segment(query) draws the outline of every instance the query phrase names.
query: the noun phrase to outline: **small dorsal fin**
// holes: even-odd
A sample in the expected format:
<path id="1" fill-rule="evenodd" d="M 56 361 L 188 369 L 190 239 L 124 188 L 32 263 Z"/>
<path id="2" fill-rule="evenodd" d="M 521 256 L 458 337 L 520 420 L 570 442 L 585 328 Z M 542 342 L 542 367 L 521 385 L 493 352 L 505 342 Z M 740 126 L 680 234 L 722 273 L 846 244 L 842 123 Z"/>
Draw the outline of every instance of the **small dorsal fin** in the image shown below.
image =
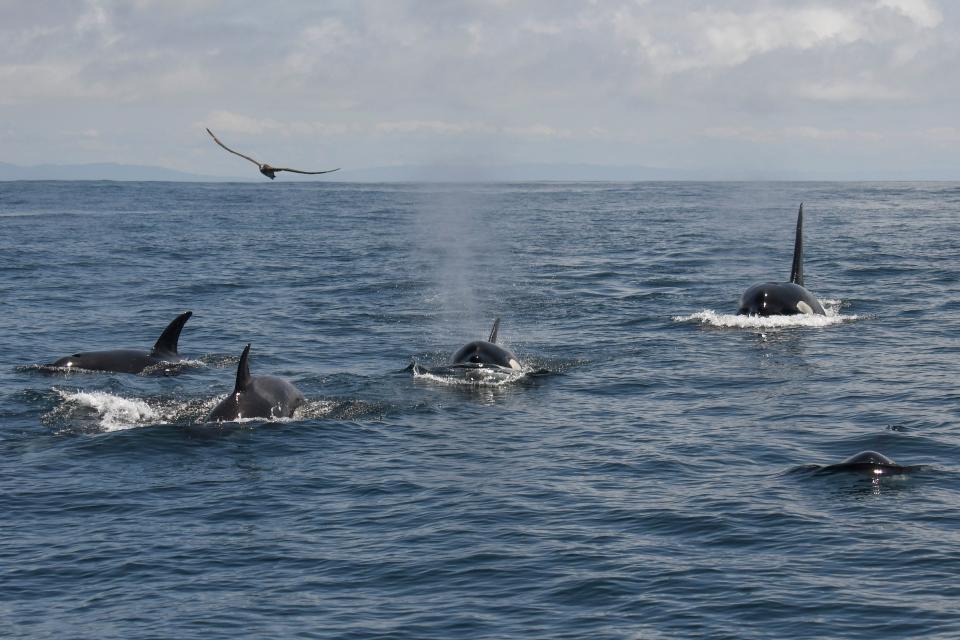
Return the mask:
<path id="1" fill-rule="evenodd" d="M 251 345 L 248 343 L 242 353 L 238 366 L 234 393 L 243 392 L 247 387 L 251 378 L 248 361 L 249 353 Z"/>
<path id="2" fill-rule="evenodd" d="M 500 318 L 496 318 L 494 323 L 490 334 L 488 340 L 488 342 L 492 343 L 496 343 L 497 336 L 500 323 Z"/>
<path id="3" fill-rule="evenodd" d="M 174 319 L 166 328 L 156 342 L 152 350 L 152 355 L 176 355 L 178 351 L 178 340 L 182 329 L 186 322 L 192 315 L 192 311 L 187 311 Z"/>
<path id="4" fill-rule="evenodd" d="M 790 282 L 804 287 L 803 264 L 803 202 L 800 206 L 797 221 L 795 243 Z"/>

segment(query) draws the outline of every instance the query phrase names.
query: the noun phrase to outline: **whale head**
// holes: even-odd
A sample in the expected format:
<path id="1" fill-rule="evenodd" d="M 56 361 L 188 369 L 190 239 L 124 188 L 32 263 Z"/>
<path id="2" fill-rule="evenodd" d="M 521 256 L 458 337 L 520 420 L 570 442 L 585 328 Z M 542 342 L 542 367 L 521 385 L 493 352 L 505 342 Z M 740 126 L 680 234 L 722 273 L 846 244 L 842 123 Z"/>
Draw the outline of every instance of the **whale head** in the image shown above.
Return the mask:
<path id="1" fill-rule="evenodd" d="M 803 262 L 803 204 L 801 203 L 797 219 L 793 260 L 789 282 L 767 282 L 751 286 L 741 296 L 737 315 L 773 316 L 780 315 L 826 315 L 822 306 L 814 295 L 804 287 Z"/>
<path id="2" fill-rule="evenodd" d="M 793 283 L 766 282 L 752 286 L 744 292 L 739 302 L 738 315 L 747 315 L 766 316 L 803 314 L 808 315 L 825 315 L 825 311 L 820 303 L 808 290 L 801 286 Z"/>
<path id="3" fill-rule="evenodd" d="M 453 366 L 471 366 L 475 367 L 496 366 L 520 371 L 521 366 L 515 355 L 507 349 L 496 344 L 500 321 L 499 317 L 495 321 L 488 340 L 481 340 L 473 341 L 460 348 L 452 357 Z"/>
<path id="4" fill-rule="evenodd" d="M 822 471 L 829 473 L 845 472 L 866 474 L 872 476 L 904 474 L 922 468 L 917 466 L 903 466 L 881 453 L 871 450 L 861 452 L 849 457 L 840 463 L 823 467 Z"/>

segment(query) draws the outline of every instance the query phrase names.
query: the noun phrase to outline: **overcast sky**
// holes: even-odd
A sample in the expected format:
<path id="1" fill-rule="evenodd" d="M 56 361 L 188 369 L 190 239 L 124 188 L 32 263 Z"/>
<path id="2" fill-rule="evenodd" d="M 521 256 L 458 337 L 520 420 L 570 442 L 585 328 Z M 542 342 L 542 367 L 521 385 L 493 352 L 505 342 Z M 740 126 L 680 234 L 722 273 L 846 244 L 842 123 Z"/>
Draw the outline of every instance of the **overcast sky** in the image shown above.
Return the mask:
<path id="1" fill-rule="evenodd" d="M 733 175 L 960 178 L 960 3 L 946 0 L 646 0 L 467 0 L 221 1 L 214 0 L 46 1 L 0 0 L 0 160 L 20 164 L 108 162 L 152 164 L 204 174 L 239 175 L 243 161 L 216 148 L 202 130 L 207 125 L 226 143 L 268 162 L 308 168 L 358 168 L 400 164 L 590 163 L 710 170 Z"/>

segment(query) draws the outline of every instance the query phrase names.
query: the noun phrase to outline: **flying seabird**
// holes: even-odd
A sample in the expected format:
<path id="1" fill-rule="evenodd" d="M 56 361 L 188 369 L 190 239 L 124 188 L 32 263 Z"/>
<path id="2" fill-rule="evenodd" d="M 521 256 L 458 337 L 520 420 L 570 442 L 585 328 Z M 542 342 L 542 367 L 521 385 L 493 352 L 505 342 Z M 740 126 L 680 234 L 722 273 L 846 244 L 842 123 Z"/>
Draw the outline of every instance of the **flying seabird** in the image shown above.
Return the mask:
<path id="1" fill-rule="evenodd" d="M 205 129 L 217 144 L 229 152 L 245 159 L 257 165 L 261 173 L 272 180 L 275 176 L 275 172 L 285 171 L 302 174 L 316 175 L 333 172 L 339 170 L 339 168 L 330 170 L 318 171 L 304 171 L 291 168 L 275 167 L 265 163 L 261 163 L 254 159 L 231 149 L 221 142 L 213 133 L 209 128 Z"/>

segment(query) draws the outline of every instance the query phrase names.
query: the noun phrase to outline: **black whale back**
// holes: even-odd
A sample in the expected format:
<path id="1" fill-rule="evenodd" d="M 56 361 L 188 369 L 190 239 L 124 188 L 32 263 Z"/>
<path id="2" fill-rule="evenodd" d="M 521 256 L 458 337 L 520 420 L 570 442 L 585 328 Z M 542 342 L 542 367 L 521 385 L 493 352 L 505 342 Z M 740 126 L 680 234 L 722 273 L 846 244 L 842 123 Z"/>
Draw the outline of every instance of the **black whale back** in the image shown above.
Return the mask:
<path id="1" fill-rule="evenodd" d="M 247 344 L 243 351 L 237 369 L 235 385 L 233 391 L 214 408 L 207 417 L 207 422 L 222 421 L 232 421 L 241 418 L 291 418 L 297 408 L 304 404 L 306 398 L 293 384 L 284 379 L 272 376 L 252 376 L 249 367 L 249 356 L 251 345 Z"/>

